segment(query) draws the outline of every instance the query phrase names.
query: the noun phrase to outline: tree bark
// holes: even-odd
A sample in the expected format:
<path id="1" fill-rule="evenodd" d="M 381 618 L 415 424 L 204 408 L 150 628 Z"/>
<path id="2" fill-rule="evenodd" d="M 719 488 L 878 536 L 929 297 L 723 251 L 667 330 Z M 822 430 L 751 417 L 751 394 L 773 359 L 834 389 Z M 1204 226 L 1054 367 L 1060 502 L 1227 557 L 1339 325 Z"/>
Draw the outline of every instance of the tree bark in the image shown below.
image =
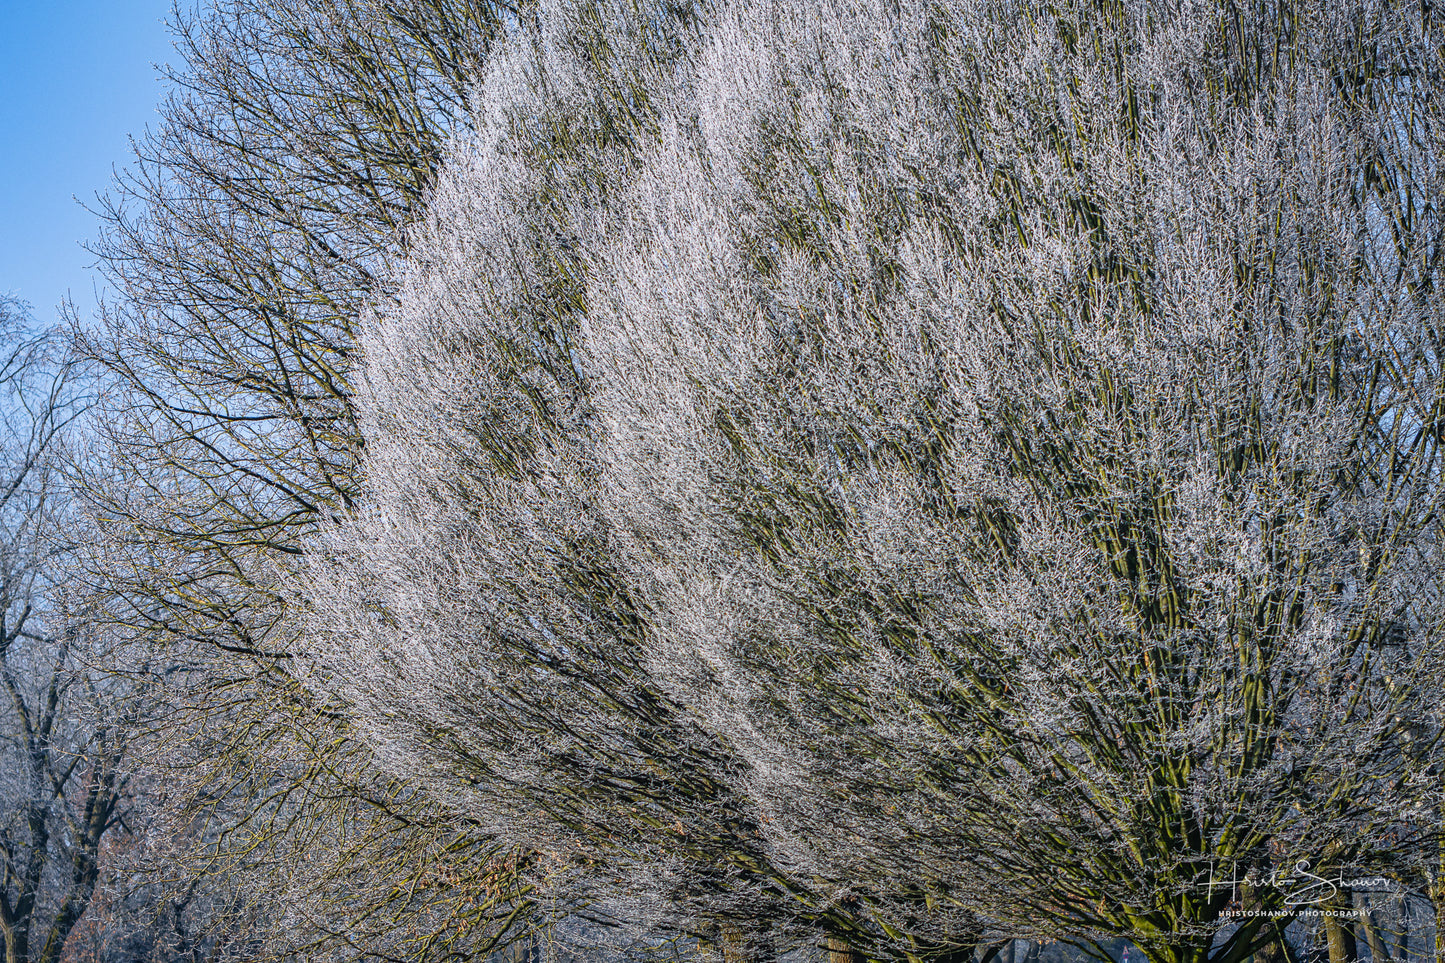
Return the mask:
<path id="1" fill-rule="evenodd" d="M 1400 898 L 1399 927 L 1396 957 L 1404 963 L 1410 963 L 1410 926 L 1409 907 L 1406 898 L 1402 894 Z"/>
<path id="2" fill-rule="evenodd" d="M 1353 902 L 1358 914 L 1359 924 L 1370 951 L 1372 963 L 1389 963 L 1391 956 L 1380 934 L 1376 919 L 1369 905 L 1369 898 L 1364 893 L 1356 892 L 1353 895 Z"/>
<path id="3" fill-rule="evenodd" d="M 1324 907 L 1328 915 L 1323 916 L 1330 963 L 1357 963 L 1358 958 L 1357 945 L 1353 926 L 1347 917 L 1336 915 L 1347 912 L 1352 908 L 1352 903 L 1342 896 L 1327 903 Z"/>
<path id="4" fill-rule="evenodd" d="M 1445 841 L 1442 841 L 1438 854 L 1438 859 L 1434 873 L 1430 879 L 1428 894 L 1432 907 L 1435 925 L 1434 950 L 1435 963 L 1445 963 Z"/>

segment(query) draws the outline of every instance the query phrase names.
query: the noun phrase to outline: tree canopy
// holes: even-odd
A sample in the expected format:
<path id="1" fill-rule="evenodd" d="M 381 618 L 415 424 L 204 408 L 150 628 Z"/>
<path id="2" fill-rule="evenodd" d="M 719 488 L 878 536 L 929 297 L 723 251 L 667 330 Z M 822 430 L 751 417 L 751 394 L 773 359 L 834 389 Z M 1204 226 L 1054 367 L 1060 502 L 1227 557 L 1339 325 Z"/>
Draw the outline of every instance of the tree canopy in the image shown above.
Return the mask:
<path id="1" fill-rule="evenodd" d="M 363 325 L 357 395 L 365 496 L 312 557 L 305 595 L 315 662 L 386 763 L 508 843 L 543 854 L 598 900 L 642 900 L 661 929 L 727 934 L 760 959 L 803 931 L 842 937 L 876 958 L 961 955 L 991 935 L 1131 939 L 1158 963 L 1237 962 L 1274 941 L 1298 909 L 1261 879 L 1298 861 L 1391 873 L 1436 893 L 1440 818 L 1442 333 L 1440 28 L 1429 6 L 1384 1 L 1343 4 L 956 0 L 664 3 L 582 0 L 540 4 L 493 51 L 388 300 Z M 1247 883 L 1207 886 L 1226 866 Z M 1228 921 L 1233 900 L 1260 914 Z"/>
<path id="2" fill-rule="evenodd" d="M 422 209 L 450 130 L 466 116 L 469 88 L 511 6 L 470 0 L 218 0 L 175 15 L 177 59 L 156 127 L 135 140 L 136 157 L 102 207 L 109 229 L 94 248 L 116 294 L 95 323 L 76 319 L 76 345 L 104 386 L 89 446 L 74 466 L 99 542 L 89 554 L 88 587 L 110 628 L 153 657 L 141 660 L 172 710 L 161 729 L 168 753 L 153 752 L 154 777 L 190 804 L 183 827 L 205 815 L 206 832 L 181 833 L 217 899 L 194 898 L 196 878 L 179 885 L 178 905 L 205 906 L 216 929 L 274 938 L 269 949 L 315 960 L 383 953 L 425 959 L 487 946 L 527 913 L 491 844 L 399 781 L 377 773 L 344 716 L 298 683 L 296 623 L 284 585 L 308 536 L 351 503 L 360 446 L 351 408 L 353 331 L 366 305 L 389 297 L 390 262 L 403 250 L 402 228 Z"/>

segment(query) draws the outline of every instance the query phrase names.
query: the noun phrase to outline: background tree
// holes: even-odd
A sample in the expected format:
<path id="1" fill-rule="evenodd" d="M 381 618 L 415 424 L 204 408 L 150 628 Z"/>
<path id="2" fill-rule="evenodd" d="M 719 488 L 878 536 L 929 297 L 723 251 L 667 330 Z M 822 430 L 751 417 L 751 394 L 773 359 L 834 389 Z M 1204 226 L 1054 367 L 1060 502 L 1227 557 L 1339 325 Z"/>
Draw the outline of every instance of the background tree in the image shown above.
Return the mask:
<path id="1" fill-rule="evenodd" d="M 137 140 L 137 160 L 102 207 L 110 228 L 95 250 L 119 295 L 96 324 L 76 324 L 79 350 L 101 369 L 107 388 L 95 425 L 99 438 L 77 469 L 105 540 L 91 574 L 112 628 L 151 650 L 145 659 L 172 704 L 168 777 L 216 815 L 203 864 L 232 867 L 273 881 L 252 891 L 282 921 L 275 935 L 299 954 L 366 952 L 369 945 L 431 959 L 451 947 L 484 945 L 511 924 L 515 891 L 495 876 L 506 861 L 470 828 L 397 782 L 382 779 L 350 740 L 346 719 L 295 683 L 294 627 L 278 582 L 300 555 L 302 538 L 347 506 L 357 485 L 349 382 L 353 327 L 365 303 L 386 298 L 387 266 L 401 248 L 400 228 L 422 205 L 447 131 L 465 114 L 471 80 L 511 7 L 472 0 L 227 0 L 174 18 L 180 66 L 158 127 Z M 396 914 L 418 925 L 411 947 Z M 453 869 L 429 875 L 443 854 Z M 361 864 L 339 861 L 360 851 L 370 854 Z"/>
<path id="2" fill-rule="evenodd" d="M 348 385 L 353 327 L 364 305 L 387 294 L 378 281 L 401 246 L 401 230 L 431 182 L 446 131 L 465 113 L 467 88 L 507 7 L 447 0 L 318 0 L 296 4 L 233 0 L 176 20 L 177 50 L 185 66 L 167 77 L 173 89 L 158 129 L 138 141 L 136 162 L 102 207 L 111 227 L 95 250 L 121 295 L 103 311 L 101 326 L 77 330 L 80 345 L 113 377 L 103 429 L 129 474 L 96 485 L 95 497 L 116 522 L 126 522 L 141 570 L 126 584 L 117 570 L 105 575 L 136 602 L 116 616 L 137 628 L 223 646 L 273 661 L 285 659 L 290 641 L 270 634 L 284 623 L 270 567 L 297 553 L 300 539 L 347 504 L 353 490 L 356 445 Z"/>
<path id="3" fill-rule="evenodd" d="M 94 895 L 101 873 L 101 848 L 128 812 L 124 760 L 128 739 L 124 694 L 86 665 L 83 657 L 93 647 L 94 630 L 82 611 L 76 611 L 65 580 L 66 548 L 61 524 L 67 511 L 65 488 L 56 469 L 57 438 L 81 408 L 67 379 L 68 366 L 57 359 L 55 338 L 29 333 L 23 304 L 0 298 L 0 548 L 0 791 L 0 934 L 4 963 L 56 963 Z"/>
<path id="4" fill-rule="evenodd" d="M 1439 826 L 1441 316 L 1439 294 L 1440 28 L 1427 8 L 1381 0 L 1326 12 L 1286 4 L 958 3 L 667 6 L 548 5 L 488 60 L 474 122 L 413 239 L 399 295 L 365 333 L 360 410 L 369 496 L 313 575 L 322 662 L 386 758 L 499 833 L 641 876 L 708 851 L 763 868 L 698 893 L 737 915 L 739 892 L 776 893 L 803 928 L 837 929 L 873 956 L 959 952 L 981 934 L 1133 939 L 1154 961 L 1239 961 L 1280 936 L 1256 916 L 1217 938 L 1234 889 L 1208 886 L 1210 871 L 1356 865 L 1387 870 L 1434 854 Z M 709 839 L 701 824 L 724 805 L 742 817 Z M 1281 890 L 1253 887 L 1262 909 L 1285 909 Z"/>

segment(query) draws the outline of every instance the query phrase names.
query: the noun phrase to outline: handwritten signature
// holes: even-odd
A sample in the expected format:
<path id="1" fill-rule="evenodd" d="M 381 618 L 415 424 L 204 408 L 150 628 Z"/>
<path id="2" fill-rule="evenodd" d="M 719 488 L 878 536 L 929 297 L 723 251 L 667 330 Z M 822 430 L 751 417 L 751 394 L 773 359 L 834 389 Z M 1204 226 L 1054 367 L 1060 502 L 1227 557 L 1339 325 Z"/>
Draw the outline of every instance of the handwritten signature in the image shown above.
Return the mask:
<path id="1" fill-rule="evenodd" d="M 1399 889 L 1399 883 L 1383 877 L 1373 876 L 1347 878 L 1341 871 L 1332 879 L 1310 872 L 1310 860 L 1298 860 L 1292 870 L 1277 870 L 1262 876 L 1254 872 L 1248 873 L 1242 878 L 1237 877 L 1237 868 L 1232 866 L 1229 879 L 1216 878 L 1214 865 L 1210 869 L 1208 882 L 1197 884 L 1197 888 L 1207 888 L 1212 896 L 1216 888 L 1225 887 L 1235 888 L 1242 883 L 1257 888 L 1263 886 L 1286 891 L 1282 902 L 1287 906 L 1309 905 L 1328 901 L 1345 888 L 1367 892 L 1393 891 Z"/>

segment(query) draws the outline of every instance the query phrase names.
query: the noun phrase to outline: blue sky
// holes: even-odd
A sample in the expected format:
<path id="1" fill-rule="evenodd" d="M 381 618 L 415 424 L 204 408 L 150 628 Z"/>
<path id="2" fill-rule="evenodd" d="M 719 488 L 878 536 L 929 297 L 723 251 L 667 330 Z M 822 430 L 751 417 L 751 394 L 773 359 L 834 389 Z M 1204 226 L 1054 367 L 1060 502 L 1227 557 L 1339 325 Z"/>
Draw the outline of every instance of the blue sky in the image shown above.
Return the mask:
<path id="1" fill-rule="evenodd" d="M 84 311 L 92 307 L 99 276 L 87 267 L 94 260 L 78 244 L 97 235 L 99 222 L 74 199 L 94 205 L 95 195 L 109 189 L 113 168 L 126 165 L 130 156 L 128 136 L 153 125 L 164 89 L 152 64 L 176 61 L 165 22 L 171 12 L 171 0 L 0 0 L 0 291 L 31 302 L 38 322 L 54 321 L 56 304 L 68 293 Z"/>

